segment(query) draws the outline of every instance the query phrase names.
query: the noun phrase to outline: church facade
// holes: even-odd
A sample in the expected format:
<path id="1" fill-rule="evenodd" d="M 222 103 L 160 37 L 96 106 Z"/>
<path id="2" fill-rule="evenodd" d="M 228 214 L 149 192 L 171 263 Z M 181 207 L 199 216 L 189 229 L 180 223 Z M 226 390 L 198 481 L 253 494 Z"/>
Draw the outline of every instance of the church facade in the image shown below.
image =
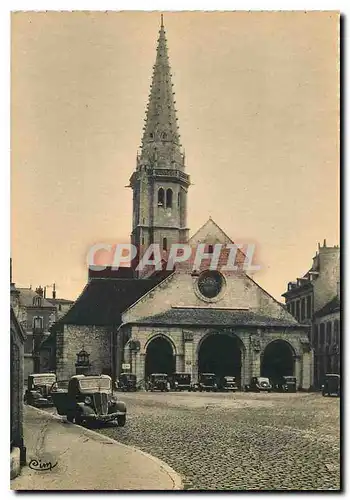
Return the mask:
<path id="1" fill-rule="evenodd" d="M 229 270 L 221 260 L 214 270 L 210 265 L 214 244 L 232 245 L 234 241 L 210 218 L 190 239 L 187 224 L 187 198 L 190 181 L 180 140 L 164 26 L 162 21 L 159 34 L 156 58 L 141 147 L 130 183 L 133 193 L 133 215 L 131 241 L 138 249 L 141 257 L 151 244 L 159 245 L 165 262 L 170 246 L 175 243 L 187 243 L 193 248 L 203 244 L 207 255 L 195 269 L 191 261 L 183 262 L 173 269 L 144 273 L 135 270 L 135 263 L 129 268 L 95 270 L 91 268 L 87 285 L 73 306 L 54 326 L 45 348 L 51 347 L 52 367 L 60 378 L 67 378 L 76 373 L 78 354 L 82 350 L 88 355 L 90 372 L 109 373 L 116 379 L 127 364 L 141 382 L 153 373 L 189 372 L 196 383 L 199 372 L 213 372 L 219 375 L 234 375 L 242 388 L 254 376 L 269 376 L 275 378 L 284 375 L 296 375 L 298 387 L 307 390 L 313 385 L 313 355 L 308 336 L 309 325 L 301 325 L 284 307 L 257 284 L 244 269 L 245 254 L 237 252 L 237 270 Z"/>

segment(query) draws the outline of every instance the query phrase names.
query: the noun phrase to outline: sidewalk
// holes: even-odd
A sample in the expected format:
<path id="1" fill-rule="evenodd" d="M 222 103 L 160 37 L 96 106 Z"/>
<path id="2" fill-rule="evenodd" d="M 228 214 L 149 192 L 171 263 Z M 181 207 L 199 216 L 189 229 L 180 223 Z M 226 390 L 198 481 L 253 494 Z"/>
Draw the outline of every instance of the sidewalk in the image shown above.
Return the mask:
<path id="1" fill-rule="evenodd" d="M 66 422 L 64 417 L 59 417 L 37 409 L 27 406 L 24 413 L 24 436 L 27 449 L 27 465 L 32 460 L 37 459 L 37 469 L 42 464 L 51 462 L 52 466 L 57 465 L 51 470 L 33 470 L 27 466 L 22 469 L 21 475 L 11 481 L 11 489 L 16 490 L 175 490 L 182 489 L 182 482 L 180 476 L 172 469 L 162 461 L 135 448 L 124 445 L 88 429 Z"/>

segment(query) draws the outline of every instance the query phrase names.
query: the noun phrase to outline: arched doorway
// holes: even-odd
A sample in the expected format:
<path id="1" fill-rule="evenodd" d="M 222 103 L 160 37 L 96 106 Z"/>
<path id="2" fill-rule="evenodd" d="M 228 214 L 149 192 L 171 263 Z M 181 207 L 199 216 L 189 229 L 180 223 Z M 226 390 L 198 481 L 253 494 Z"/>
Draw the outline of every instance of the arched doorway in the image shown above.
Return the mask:
<path id="1" fill-rule="evenodd" d="M 200 345 L 198 356 L 198 372 L 203 373 L 207 372 L 214 373 L 219 377 L 230 375 L 236 377 L 237 385 L 240 386 L 242 380 L 243 346 L 241 340 L 234 335 L 219 333 L 214 333 L 205 338 Z"/>
<path id="2" fill-rule="evenodd" d="M 295 375 L 294 370 L 294 351 L 290 344 L 283 340 L 277 340 L 268 344 L 263 353 L 261 364 L 261 375 L 270 378 L 270 381 L 278 383 L 282 376 L 291 376 Z"/>
<path id="3" fill-rule="evenodd" d="M 145 377 L 147 377 L 153 373 L 166 373 L 169 375 L 175 372 L 175 358 L 171 342 L 162 336 L 158 336 L 151 340 L 147 347 L 146 351 L 145 366 Z"/>

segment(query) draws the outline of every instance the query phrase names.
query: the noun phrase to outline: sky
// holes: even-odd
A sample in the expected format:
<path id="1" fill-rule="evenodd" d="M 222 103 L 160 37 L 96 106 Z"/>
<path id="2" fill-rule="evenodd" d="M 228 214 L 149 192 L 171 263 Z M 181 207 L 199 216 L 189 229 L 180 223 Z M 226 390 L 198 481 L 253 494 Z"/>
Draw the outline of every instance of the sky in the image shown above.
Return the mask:
<path id="1" fill-rule="evenodd" d="M 305 273 L 311 265 L 318 243 L 326 239 L 329 246 L 339 244 L 339 125 L 338 14 L 330 12 L 166 12 L 164 18 L 182 144 L 186 154 L 186 170 L 191 176 L 188 200 L 188 224 L 192 235 L 210 216 L 236 243 L 256 243 L 255 262 L 262 267 L 253 278 L 279 301 L 289 281 Z M 11 251 L 14 280 L 17 286 L 48 286 L 55 282 L 59 297 L 74 299 L 80 294 L 87 280 L 86 256 L 90 246 L 97 242 L 116 243 L 129 241 L 132 221 L 132 191 L 126 187 L 135 167 L 150 86 L 160 20 L 159 12 L 18 12 L 12 14 L 11 73 Z"/>

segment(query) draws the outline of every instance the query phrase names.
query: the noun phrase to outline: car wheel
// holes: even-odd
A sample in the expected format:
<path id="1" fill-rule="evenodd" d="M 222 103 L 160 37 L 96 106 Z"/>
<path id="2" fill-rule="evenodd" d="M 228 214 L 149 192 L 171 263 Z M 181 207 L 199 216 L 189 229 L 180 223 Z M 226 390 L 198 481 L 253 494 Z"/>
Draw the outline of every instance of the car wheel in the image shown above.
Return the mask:
<path id="1" fill-rule="evenodd" d="M 117 419 L 118 426 L 121 427 L 125 426 L 126 420 L 126 415 L 120 415 L 122 416 L 118 416 Z"/>
<path id="2" fill-rule="evenodd" d="M 67 414 L 67 421 L 71 422 L 72 423 L 74 422 L 74 418 L 71 414 Z"/>

